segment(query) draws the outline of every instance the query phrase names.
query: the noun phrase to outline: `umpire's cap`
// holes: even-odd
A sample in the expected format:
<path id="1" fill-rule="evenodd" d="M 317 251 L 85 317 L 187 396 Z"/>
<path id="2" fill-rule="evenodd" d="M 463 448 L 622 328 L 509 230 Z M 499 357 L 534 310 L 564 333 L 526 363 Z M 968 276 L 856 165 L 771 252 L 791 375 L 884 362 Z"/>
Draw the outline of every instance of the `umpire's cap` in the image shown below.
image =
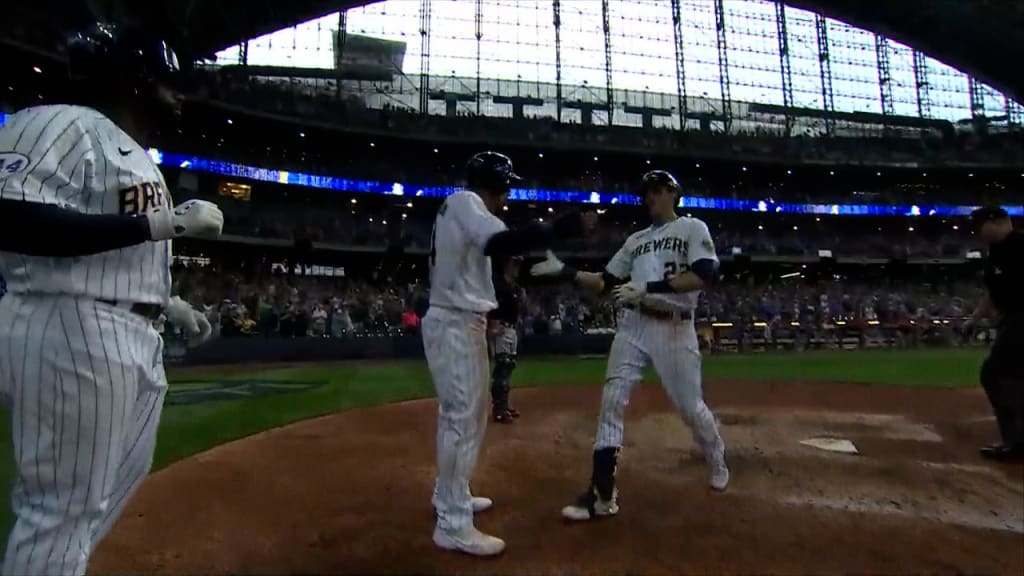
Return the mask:
<path id="1" fill-rule="evenodd" d="M 975 209 L 970 216 L 970 222 L 973 230 L 979 230 L 986 222 L 1003 220 L 1009 218 L 1008 212 L 1004 209 L 998 206 L 988 206 Z"/>
<path id="2" fill-rule="evenodd" d="M 96 22 L 87 28 L 73 33 L 68 37 L 66 45 L 70 75 L 72 79 L 107 85 L 111 88 L 138 90 L 158 82 L 173 88 L 180 88 L 183 75 L 177 56 L 168 43 L 158 36 L 139 29 L 106 22 Z"/>
<path id="3" fill-rule="evenodd" d="M 507 193 L 512 185 L 524 181 L 521 177 L 514 173 L 511 160 L 508 156 L 494 151 L 486 151 L 475 154 L 468 162 L 465 171 L 467 186 L 471 189 L 483 189 L 500 193 Z"/>
<path id="4" fill-rule="evenodd" d="M 642 178 L 639 191 L 639 196 L 644 196 L 650 191 L 662 186 L 670 189 L 677 195 L 681 193 L 681 187 L 675 177 L 667 171 L 663 170 L 654 170 L 646 173 Z"/>

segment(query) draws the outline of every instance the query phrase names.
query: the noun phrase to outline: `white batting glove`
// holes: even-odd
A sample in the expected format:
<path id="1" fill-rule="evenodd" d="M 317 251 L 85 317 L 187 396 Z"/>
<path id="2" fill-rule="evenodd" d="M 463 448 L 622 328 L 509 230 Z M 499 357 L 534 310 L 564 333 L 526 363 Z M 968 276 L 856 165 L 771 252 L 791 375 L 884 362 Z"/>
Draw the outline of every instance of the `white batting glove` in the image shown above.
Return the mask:
<path id="1" fill-rule="evenodd" d="M 211 336 L 212 328 L 206 316 L 176 295 L 169 302 L 164 311 L 167 320 L 184 331 L 188 339 L 188 345 L 194 347 L 206 341 Z"/>
<path id="2" fill-rule="evenodd" d="M 529 273 L 533 276 L 549 276 L 558 275 L 563 269 L 565 265 L 550 249 L 546 253 L 546 259 L 543 261 L 532 266 Z"/>
<path id="3" fill-rule="evenodd" d="M 646 287 L 646 283 L 636 281 L 632 281 L 620 285 L 613 289 L 613 293 L 616 303 L 621 304 L 632 304 L 640 301 L 647 294 Z"/>
<path id="4" fill-rule="evenodd" d="M 149 222 L 152 241 L 160 241 L 182 236 L 199 237 L 216 237 L 221 234 L 224 220 L 223 213 L 214 203 L 201 200 L 189 200 L 177 206 L 172 210 L 162 206 L 153 209 L 145 215 Z"/>

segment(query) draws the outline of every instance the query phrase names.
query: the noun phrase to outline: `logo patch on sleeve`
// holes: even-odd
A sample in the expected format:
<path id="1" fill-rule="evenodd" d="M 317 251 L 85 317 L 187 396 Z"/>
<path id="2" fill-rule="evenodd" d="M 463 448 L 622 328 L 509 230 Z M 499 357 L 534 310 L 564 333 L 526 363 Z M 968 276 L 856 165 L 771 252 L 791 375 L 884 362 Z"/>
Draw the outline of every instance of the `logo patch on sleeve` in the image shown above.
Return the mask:
<path id="1" fill-rule="evenodd" d="M 0 180 L 11 175 L 26 171 L 30 164 L 29 158 L 23 154 L 15 152 L 0 152 Z"/>

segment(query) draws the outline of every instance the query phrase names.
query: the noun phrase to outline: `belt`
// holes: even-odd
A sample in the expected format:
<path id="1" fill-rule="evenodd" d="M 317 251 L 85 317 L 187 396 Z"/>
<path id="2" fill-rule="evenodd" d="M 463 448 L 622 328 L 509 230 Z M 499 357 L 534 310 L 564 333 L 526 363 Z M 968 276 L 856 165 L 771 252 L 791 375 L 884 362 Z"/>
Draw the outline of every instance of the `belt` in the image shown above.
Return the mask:
<path id="1" fill-rule="evenodd" d="M 153 322 L 163 313 L 164 307 L 158 304 L 108 300 L 104 299 L 97 299 L 97 301 L 114 307 L 126 310 L 143 317 Z"/>
<path id="2" fill-rule="evenodd" d="M 622 307 L 659 320 L 676 321 L 684 322 L 693 320 L 693 313 L 689 310 L 683 310 L 671 311 L 652 308 L 644 305 L 628 304 L 623 304 Z"/>

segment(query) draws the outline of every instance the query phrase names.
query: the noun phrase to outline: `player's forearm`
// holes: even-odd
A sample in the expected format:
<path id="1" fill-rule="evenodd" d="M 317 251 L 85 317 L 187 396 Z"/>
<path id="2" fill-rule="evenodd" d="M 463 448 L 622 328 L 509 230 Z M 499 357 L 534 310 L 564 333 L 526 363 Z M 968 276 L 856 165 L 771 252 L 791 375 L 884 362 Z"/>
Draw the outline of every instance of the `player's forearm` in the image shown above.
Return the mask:
<path id="1" fill-rule="evenodd" d="M 693 272 L 686 272 L 669 278 L 669 282 L 674 292 L 680 293 L 684 293 L 702 290 L 706 287 L 705 281 Z"/>
<path id="2" fill-rule="evenodd" d="M 51 205 L 28 202 L 0 199 L 0 250 L 32 256 L 61 257 L 72 257 L 89 255 L 140 244 L 150 240 L 150 227 L 146 218 L 135 216 L 78 213 Z"/>

